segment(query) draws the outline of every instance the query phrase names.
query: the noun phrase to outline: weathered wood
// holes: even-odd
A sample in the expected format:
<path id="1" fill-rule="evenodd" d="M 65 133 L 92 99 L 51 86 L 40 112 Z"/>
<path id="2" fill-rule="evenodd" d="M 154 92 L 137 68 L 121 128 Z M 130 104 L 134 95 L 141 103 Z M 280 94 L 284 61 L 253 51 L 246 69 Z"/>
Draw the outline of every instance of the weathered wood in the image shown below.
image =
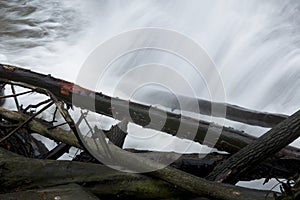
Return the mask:
<path id="1" fill-rule="evenodd" d="M 2 96 L 4 95 L 4 94 L 5 86 L 4 88 L 5 85 L 0 83 L 0 97 Z M 5 103 L 5 99 L 2 99 L 0 98 L 0 106 L 1 106 Z"/>
<path id="2" fill-rule="evenodd" d="M 254 167 L 262 161 L 276 153 L 289 144 L 295 140 L 300 136 L 300 110 L 290 117 L 282 122 L 259 138 L 254 142 L 245 147 L 225 161 L 216 167 L 213 171 L 207 178 L 208 180 L 212 180 L 220 182 L 233 183 L 237 182 L 239 177 L 243 174 L 247 173 Z"/>
<path id="3" fill-rule="evenodd" d="M 117 124 L 112 126 L 109 131 L 103 131 L 108 139 L 115 145 L 121 148 L 122 148 L 125 141 L 125 139 L 127 135 L 127 129 L 128 123 L 127 121 L 123 121 Z"/>
<path id="4" fill-rule="evenodd" d="M 163 169 L 158 172 L 154 172 L 153 176 L 158 176 L 168 181 L 173 184 L 188 190 L 193 193 L 206 196 L 215 198 L 224 199 L 241 199 L 239 198 L 248 199 L 264 199 L 265 192 L 251 191 L 249 194 L 247 188 L 244 192 L 244 189 L 237 188 L 230 186 L 222 190 L 218 187 L 223 187 L 223 185 L 216 185 L 213 183 L 209 183 L 203 179 L 199 179 L 195 177 L 172 169 L 168 167 L 168 168 Z M 54 166 L 51 167 L 51 163 L 45 164 L 40 161 L 36 161 L 42 166 L 40 167 L 35 167 L 33 161 L 28 162 L 28 168 L 30 164 L 30 169 L 34 170 L 37 175 L 32 177 L 32 171 L 29 176 L 23 171 L 19 169 L 9 170 L 10 171 L 16 171 L 22 174 L 14 174 L 6 179 L 10 182 L 8 185 L 14 185 L 19 184 L 23 185 L 25 183 L 19 178 L 24 176 L 27 181 L 33 178 L 35 178 L 39 180 L 43 180 L 43 184 L 39 183 L 36 185 L 42 185 L 49 182 L 54 184 L 56 179 L 62 180 L 64 185 L 64 181 L 68 181 L 70 179 L 67 177 L 58 177 L 60 176 L 55 174 L 58 173 L 58 169 L 63 168 L 58 165 L 53 163 Z M 83 173 L 82 170 L 86 170 L 92 174 L 93 169 L 88 168 L 87 166 L 82 166 L 84 167 L 78 169 L 78 173 L 85 178 L 84 181 L 87 182 L 89 176 Z M 72 177 L 72 181 L 77 181 L 76 174 L 70 174 L 70 171 L 65 172 L 61 174 L 66 174 Z M 18 164 L 21 169 L 26 169 L 26 163 L 23 159 L 22 161 L 18 162 L 23 164 Z M 69 170 L 76 168 L 76 163 L 72 163 L 72 166 L 68 165 L 67 169 Z M 45 177 L 40 177 L 41 173 L 45 175 L 45 171 L 47 175 L 51 175 L 52 179 Z M 1 166 L 5 166 L 5 169 L 9 168 L 10 164 L 6 163 Z M 33 184 L 34 181 L 30 181 L 31 184 L 26 183 L 26 188 Z M 200 191 L 196 190 L 197 187 L 204 188 Z M 13 158 L 13 162 L 17 162 L 19 159 Z M 51 168 L 55 168 L 55 172 L 51 173 Z M 8 182 L 2 179 L 0 182 L 8 184 L 6 183 Z M 216 194 L 212 192 L 216 190 L 221 192 Z M 4 162 L 8 160 L 2 158 L 3 159 L 0 160 Z M 8 174 L 5 170 L 1 170 L 7 175 Z M 230 192 L 224 196 L 225 191 Z M 12 156 L 8 155 L 10 161 Z M 183 182 L 180 181 L 183 179 L 187 180 Z M 15 166 L 16 164 L 14 163 L 10 166 Z M 14 180 L 17 176 L 18 180 Z M 50 164 L 50 169 L 47 168 Z M 209 189 L 214 190 L 209 192 Z M 12 183 L 12 179 L 14 182 Z M 143 160 L 140 161 L 144 162 Z"/>
<path id="5" fill-rule="evenodd" d="M 0 150 L 0 193 L 48 187 L 73 183 L 84 184 L 84 186 L 94 188 L 93 190 L 98 190 L 98 193 L 104 192 L 104 196 L 120 194 L 128 192 L 133 196 L 133 192 L 137 197 L 145 196 L 144 192 L 150 197 L 159 197 L 170 198 L 184 195 L 189 196 L 186 192 L 162 181 L 148 177 L 143 175 L 126 173 L 113 170 L 105 166 L 97 164 L 66 161 L 44 160 L 38 160 L 21 157 L 1 149 Z M 107 191 L 103 189 L 98 189 L 103 186 Z M 159 190 L 162 194 L 156 194 Z M 106 185 L 110 187 L 105 187 Z"/>
<path id="6" fill-rule="evenodd" d="M 272 159 L 268 158 L 259 164 L 255 166 L 247 173 L 239 177 L 239 181 L 249 181 L 264 178 L 279 178 L 288 179 L 296 174 L 300 173 L 300 160 L 296 159 Z M 188 173 L 195 175 L 199 177 L 205 177 L 219 164 L 226 160 L 231 155 L 227 155 L 215 153 L 212 153 L 207 155 L 195 154 L 185 154 L 173 162 L 170 166 Z M 158 157 L 162 154 L 166 155 L 163 157 L 178 157 L 178 154 L 174 153 L 156 152 L 151 152 L 153 157 Z M 138 152 L 136 149 L 134 152 Z"/>
<path id="7" fill-rule="evenodd" d="M 212 153 L 206 155 L 204 154 L 183 154 L 183 155 L 172 152 L 151 152 L 150 158 L 166 157 L 169 159 L 175 160 L 170 166 L 193 175 L 204 178 L 220 163 L 225 160 L 230 156 L 226 154 Z M 296 174 L 300 173 L 300 160 L 296 159 L 267 159 L 261 163 L 253 168 L 249 173 L 245 174 L 238 179 L 241 181 L 248 181 L 265 178 L 269 179 L 271 178 L 286 179 L 288 180 Z M 100 163 L 91 156 L 83 151 L 81 154 L 75 157 L 76 162 L 77 161 Z M 149 151 L 143 151 L 132 149 L 126 149 L 127 151 L 135 153 L 149 153 Z M 161 155 L 164 154 L 164 156 Z"/>
<path id="8" fill-rule="evenodd" d="M 59 143 L 58 145 L 51 150 L 46 153 L 39 156 L 38 158 L 43 159 L 50 159 L 54 160 L 58 159 L 66 153 L 69 153 L 69 151 L 72 146 L 68 144 L 64 143 Z"/>
<path id="9" fill-rule="evenodd" d="M 76 184 L 69 184 L 67 185 L 58 186 L 40 189 L 30 190 L 18 192 L 4 194 L 0 194 L 0 200 L 100 200 L 96 196 Z"/>
<path id="10" fill-rule="evenodd" d="M 257 190 L 251 189 L 251 190 L 244 188 L 236 186 L 217 183 L 214 182 L 204 181 L 206 179 L 201 179 L 185 173 L 174 169 L 170 167 L 167 167 L 162 170 L 160 170 L 150 173 L 156 177 L 162 177 L 162 179 L 166 181 L 176 185 L 189 191 L 207 198 L 216 199 L 222 199 L 239 200 L 241 199 L 246 200 L 255 199 L 257 200 L 262 199 L 266 200 L 267 199 L 272 199 L 266 194 L 269 192 Z"/>
<path id="11" fill-rule="evenodd" d="M 27 128 L 33 132 L 39 133 L 40 134 L 46 137 L 54 140 L 57 141 L 63 142 L 78 148 L 82 148 L 72 131 L 67 131 L 59 128 L 49 129 L 52 127 L 51 124 L 42 121 L 42 120 L 33 119 L 27 123 Z M 0 116 L 5 119 L 9 121 L 19 122 L 20 123 L 26 121 L 29 117 L 28 115 L 20 113 L 15 111 L 11 111 L 4 108 L 0 107 Z"/>
<path id="12" fill-rule="evenodd" d="M 219 162 L 229 157 L 225 155 L 214 155 L 216 156 L 208 155 L 207 157 L 196 155 L 183 155 L 180 157 L 180 155 L 175 153 L 170 153 L 152 152 L 153 157 L 161 157 L 173 160 L 176 160 L 172 165 L 172 166 L 184 171 L 188 172 L 201 177 L 207 176 L 207 175 L 217 164 Z M 273 158 L 269 158 L 264 162 L 254 168 L 253 167 L 253 172 L 241 177 L 241 180 L 251 180 L 261 178 L 269 178 L 273 177 L 282 178 L 287 178 L 294 174 L 298 172 L 300 168 L 298 159 Z M 44 136 L 54 140 L 63 142 L 71 146 L 74 146 L 78 148 L 83 149 L 83 148 L 79 143 L 72 131 L 67 131 L 57 127 L 53 129 L 49 129 L 51 126 L 51 124 L 38 119 L 34 119 L 28 123 L 27 128 L 32 132 L 38 133 Z M 26 120 L 30 116 L 17 112 L 8 110 L 4 108 L 0 108 L 0 116 L 5 119 L 10 121 L 14 121 L 20 123 Z M 139 151 L 133 150 L 129 150 L 136 153 Z M 178 161 L 174 158 L 179 158 Z"/>
<path id="13" fill-rule="evenodd" d="M 210 127 L 210 135 L 211 141 L 217 140 L 217 144 L 211 143 L 206 143 L 206 145 L 216 147 L 217 149 L 226 151 L 232 153 L 234 153 L 254 141 L 256 138 L 241 131 L 238 131 L 231 128 L 218 126 L 218 125 L 206 122 L 201 120 L 197 120 L 170 112 L 166 112 L 159 109 L 133 102 L 129 102 L 116 98 L 113 98 L 106 95 L 88 90 L 69 82 L 54 78 L 49 75 L 45 75 L 13 66 L 5 65 L 0 65 L 0 82 L 11 83 L 36 90 L 41 93 L 47 93 L 44 89 L 48 90 L 60 99 L 69 104 L 94 110 L 88 102 L 95 102 L 95 110 L 97 113 L 112 117 L 115 117 L 120 120 L 128 117 L 126 113 L 128 113 L 127 106 L 129 104 L 129 111 L 132 118 L 127 120 L 145 127 L 150 122 L 149 111 L 151 109 L 152 122 L 166 121 L 163 127 L 159 124 L 151 123 L 153 125 L 148 127 L 155 129 L 174 135 L 178 134 L 178 129 L 179 125 L 186 127 L 185 132 L 179 135 L 184 138 L 189 138 L 190 134 L 197 130 L 197 132 L 194 140 L 203 144 L 204 139 L 206 136 L 208 128 Z M 280 157 L 291 156 L 300 158 L 300 151 L 295 148 L 288 147 L 281 153 Z M 118 111 L 118 114 L 113 115 L 111 105 L 112 99 Z M 76 97 L 77 101 L 73 101 L 72 97 Z"/>
<path id="14" fill-rule="evenodd" d="M 271 128 L 275 126 L 284 120 L 288 117 L 287 115 L 272 113 L 263 112 L 252 110 L 235 105 L 230 104 L 226 103 L 214 102 L 202 99 L 195 99 L 191 97 L 180 95 L 176 95 L 176 99 L 168 93 L 164 91 L 156 90 L 150 93 L 147 97 L 149 96 L 149 100 L 147 99 L 147 103 L 152 102 L 152 97 L 156 102 L 158 98 L 159 99 L 168 100 L 168 104 L 161 102 L 161 104 L 174 110 L 176 109 L 190 112 L 194 112 L 198 109 L 200 114 L 209 116 L 225 118 L 229 120 L 239 122 L 250 125 Z M 189 105 L 189 102 L 193 102 L 196 100 L 198 104 L 198 108 L 195 108 L 194 105 Z M 223 108 L 226 108 L 226 116 L 224 116 Z M 186 105 L 180 107 L 179 102 L 181 102 Z M 212 107 L 214 107 L 214 112 L 212 112 Z"/>
<path id="15" fill-rule="evenodd" d="M 97 164 L 84 163 L 65 161 L 39 160 L 32 159 L 16 156 L 0 148 L 0 192 L 4 192 L 16 190 L 21 190 L 52 186 L 73 183 L 96 183 L 104 185 L 110 182 L 120 184 L 125 181 L 126 188 L 136 181 L 146 181 L 143 186 L 137 188 L 141 189 L 135 191 L 138 193 L 142 191 L 144 194 L 147 190 L 149 196 L 154 192 L 161 191 L 160 196 L 164 192 L 172 196 L 176 195 L 178 197 L 184 194 L 196 195 L 216 199 L 230 200 L 241 199 L 249 200 L 270 199 L 266 197 L 267 192 L 257 190 L 249 189 L 223 184 L 211 182 L 205 180 L 182 172 L 169 167 L 150 173 L 151 176 L 159 177 L 172 184 L 170 184 L 138 174 L 131 174 L 115 171 L 104 166 Z M 180 188 L 186 190 L 184 193 Z"/>
<path id="16" fill-rule="evenodd" d="M 0 139 L 0 143 L 4 141 L 10 137 L 15 133 L 25 126 L 26 124 L 38 115 L 47 109 L 52 106 L 53 102 L 51 102 L 48 104 L 40 110 L 33 115 L 31 116 L 22 123 L 20 124 L 10 132 L 2 138 Z"/>

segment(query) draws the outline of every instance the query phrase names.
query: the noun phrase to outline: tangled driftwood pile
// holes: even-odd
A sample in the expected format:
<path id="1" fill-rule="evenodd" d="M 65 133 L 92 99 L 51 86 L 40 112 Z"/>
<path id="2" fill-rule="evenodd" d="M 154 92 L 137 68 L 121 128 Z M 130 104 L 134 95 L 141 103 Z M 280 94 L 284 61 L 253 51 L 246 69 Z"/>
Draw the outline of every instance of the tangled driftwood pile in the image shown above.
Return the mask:
<path id="1" fill-rule="evenodd" d="M 5 65 L 0 65 L 0 86 L 11 87 L 12 94 L 1 94 L 0 102 L 8 98 L 13 98 L 16 105 L 16 110 L 10 110 L 0 106 L 0 199 L 138 199 L 195 199 L 199 198 L 216 199 L 295 199 L 300 197 L 299 183 L 300 155 L 300 149 L 287 146 L 300 136 L 300 111 L 290 116 L 258 112 L 227 104 L 222 105 L 227 107 L 227 119 L 255 125 L 273 128 L 258 139 L 245 133 L 228 127 L 223 127 L 221 136 L 214 147 L 230 154 L 222 154 L 212 153 L 202 158 L 198 154 L 183 155 L 168 167 L 152 172 L 141 174 L 133 174 L 116 171 L 105 166 L 85 152 L 76 156 L 73 161 L 60 161 L 56 160 L 72 147 L 84 150 L 84 146 L 78 139 L 79 132 L 76 128 L 76 123 L 68 110 L 73 106 L 82 107 L 87 110 L 91 108 L 80 102 L 93 99 L 95 103 L 95 113 L 122 120 L 127 116 L 121 110 L 128 102 L 88 90 L 62 80 L 13 66 Z M 161 127 L 159 130 L 174 136 L 181 122 L 188 127 L 197 127 L 196 142 L 203 142 L 206 133 L 209 126 L 220 128 L 218 125 L 167 112 L 167 119 L 163 127 L 153 125 L 151 128 Z M 126 152 L 140 152 L 132 149 L 121 151 L 127 132 L 114 126 L 106 132 L 105 136 L 111 141 L 99 148 L 104 148 L 108 144 L 112 154 L 122 162 L 131 162 L 137 165 L 146 164 L 154 164 Z M 283 193 L 243 188 L 234 185 L 239 181 L 259 179 L 265 177 L 267 182 L 270 178 L 287 179 L 281 183 Z M 151 106 L 129 102 L 131 118 L 127 122 L 144 126 L 150 123 L 149 112 Z M 47 99 L 24 108 L 18 99 L 21 95 L 38 94 L 46 95 Z M 40 142 L 30 135 L 36 133 L 55 141 L 59 145 L 50 151 Z M 209 107 L 214 103 L 198 100 L 202 114 L 211 114 Z M 40 118 L 40 114 L 51 107 L 56 107 L 51 121 Z M 61 115 L 70 129 L 68 130 L 59 125 L 54 125 L 57 113 Z M 117 101 L 120 109 L 119 115 L 112 115 L 111 100 Z M 154 113 L 156 119 L 161 119 L 165 115 L 157 107 Z M 154 154 L 170 157 L 178 155 L 171 153 L 155 152 Z M 28 90 L 17 94 L 14 87 L 22 87 Z M 78 96 L 82 101 L 72 101 L 73 96 Z M 81 118 L 86 118 L 83 112 Z"/>

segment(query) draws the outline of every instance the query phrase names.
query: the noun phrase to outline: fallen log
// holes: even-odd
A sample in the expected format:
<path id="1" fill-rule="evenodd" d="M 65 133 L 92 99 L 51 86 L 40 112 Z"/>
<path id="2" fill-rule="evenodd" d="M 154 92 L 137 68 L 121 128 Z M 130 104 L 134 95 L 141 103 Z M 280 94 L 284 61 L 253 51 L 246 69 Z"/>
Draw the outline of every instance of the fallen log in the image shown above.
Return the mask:
<path id="1" fill-rule="evenodd" d="M 193 133 L 197 130 L 197 132 L 194 140 L 198 142 L 203 143 L 205 139 L 208 128 L 210 131 L 209 136 L 211 140 L 206 142 L 205 144 L 230 153 L 234 153 L 254 141 L 256 138 L 241 131 L 238 131 L 231 128 L 218 126 L 218 125 L 200 120 L 196 120 L 188 117 L 179 115 L 171 112 L 166 112 L 159 109 L 133 102 L 129 102 L 116 98 L 113 98 L 106 95 L 88 90 L 69 82 L 54 78 L 49 75 L 45 75 L 13 66 L 5 65 L 0 65 L 0 82 L 14 84 L 33 89 L 38 92 L 46 94 L 48 93 L 44 90 L 47 90 L 54 94 L 56 97 L 70 105 L 74 104 L 74 105 L 88 109 L 94 109 L 94 108 L 90 107 L 93 103 L 90 104 L 86 102 L 95 102 L 95 110 L 98 113 L 111 117 L 115 117 L 120 120 L 128 117 L 126 113 L 128 113 L 127 106 L 129 104 L 129 110 L 131 118 L 126 120 L 142 126 L 149 125 L 149 121 L 154 122 L 166 121 L 162 128 L 160 124 L 151 123 L 152 125 L 148 127 L 174 135 L 179 135 L 183 138 L 190 138 Z M 290 147 L 288 147 L 277 156 L 284 157 L 295 157 L 300 158 L 300 150 Z M 118 114 L 113 114 L 113 110 L 111 105 L 112 99 L 118 109 Z M 178 128 L 180 125 L 186 128 L 184 133 L 178 133 Z M 151 108 L 151 120 L 149 114 Z M 77 100 L 73 101 L 74 96 Z M 166 114 L 167 118 L 165 119 Z"/>
<path id="2" fill-rule="evenodd" d="M 207 178 L 209 180 L 221 182 L 232 183 L 236 183 L 242 175 L 247 173 L 258 164 L 279 151 L 286 146 L 295 140 L 300 136 L 300 110 L 290 117 L 279 124 L 274 128 L 269 131 L 255 141 L 239 151 L 233 155 L 228 159 L 222 163 L 217 166 L 213 171 Z"/>
<path id="3" fill-rule="evenodd" d="M 290 179 L 292 177 L 296 174 L 300 173 L 300 162 L 298 159 L 292 160 L 294 159 L 276 159 L 276 160 L 268 158 L 252 168 L 249 172 L 239 177 L 239 181 L 248 181 L 265 178 L 269 179 L 274 178 Z M 224 161 L 230 157 L 230 155 L 227 155 L 215 153 L 205 155 L 197 154 L 185 154 L 171 164 L 170 166 L 188 173 L 195 175 L 199 177 L 206 177 L 216 166 Z M 153 156 L 159 157 L 162 154 L 166 154 L 165 157 L 177 157 L 176 153 L 152 152 Z M 138 152 L 135 149 L 134 152 Z"/>
<path id="4" fill-rule="evenodd" d="M 113 170 L 103 165 L 70 161 L 38 160 L 21 157 L 1 149 L 0 150 L 0 187 L 0 193 L 5 193 L 9 192 L 22 191 L 31 189 L 53 187 L 59 185 L 63 185 L 72 183 L 76 183 L 82 185 L 86 188 L 92 188 L 93 193 L 95 192 L 100 196 L 111 197 L 119 195 L 123 197 L 129 197 L 142 198 L 148 195 L 149 198 L 171 198 L 183 196 L 188 197 L 192 195 L 181 189 L 162 181 L 148 177 L 144 175 L 126 173 Z"/>
<path id="5" fill-rule="evenodd" d="M 165 91 L 155 90 L 147 94 L 145 98 L 147 103 L 155 102 L 156 103 L 159 99 L 168 100 L 167 104 L 164 102 L 160 102 L 163 106 L 171 108 L 173 110 L 177 109 L 178 110 L 192 112 L 192 113 L 199 110 L 200 114 L 209 116 L 225 118 L 229 120 L 239 122 L 250 125 L 271 128 L 275 126 L 284 120 L 289 116 L 286 115 L 273 113 L 261 112 L 226 103 L 216 102 L 212 102 L 207 100 L 201 99 L 196 99 L 198 106 L 196 109 L 193 105 L 189 105 L 189 102 L 193 102 L 196 100 L 191 97 L 180 95 L 176 95 L 176 98 Z M 223 108 L 226 108 L 226 115 L 224 116 Z M 180 107 L 179 102 L 183 103 L 185 105 Z M 214 112 L 211 111 L 214 106 Z"/>
<path id="6" fill-rule="evenodd" d="M 300 168 L 299 165 L 299 160 L 295 158 L 278 158 L 270 158 L 268 159 L 260 165 L 253 167 L 253 172 L 239 178 L 242 180 L 251 180 L 261 178 L 269 178 L 273 177 L 278 178 L 288 178 L 298 172 Z M 51 123 L 46 122 L 40 119 L 32 119 L 26 126 L 28 130 L 34 133 L 38 133 L 46 137 L 54 140 L 58 142 L 62 142 L 68 145 L 83 149 L 72 131 L 67 131 L 62 129 L 58 127 L 53 128 Z M 195 155 L 196 159 L 192 158 L 188 155 L 184 155 L 180 158 L 180 154 L 169 153 L 164 156 L 170 157 L 171 160 L 177 160 L 172 158 L 179 158 L 172 166 L 176 166 L 176 168 L 183 170 L 198 176 L 205 176 L 216 166 L 217 162 L 211 162 L 214 160 L 219 162 L 223 160 L 228 157 L 224 155 L 220 158 L 221 155 L 216 156 L 216 158 L 210 157 L 211 166 L 207 166 L 207 162 L 206 162 L 198 158 L 200 157 Z M 11 121 L 15 123 L 22 123 L 27 120 L 30 116 L 23 113 L 8 110 L 0 107 L 0 117 L 6 120 Z M 161 157 L 153 152 L 152 153 L 154 157 Z M 202 167 L 199 169 L 200 165 Z M 206 164 L 206 168 L 204 167 Z"/>
<path id="7" fill-rule="evenodd" d="M 215 167 L 223 161 L 227 159 L 230 155 L 226 154 L 212 153 L 206 155 L 198 154 L 183 154 L 183 155 L 172 152 L 151 152 L 153 159 L 159 157 L 167 157 L 168 159 L 175 160 L 170 166 L 198 177 L 205 178 L 208 174 L 212 172 Z M 275 178 L 280 179 L 284 179 L 288 180 L 296 174 L 300 173 L 300 161 L 296 159 L 267 159 L 261 163 L 253 168 L 249 173 L 245 174 L 238 179 L 241 181 L 248 181 L 260 179 L 264 178 L 268 179 Z M 98 161 L 88 154 L 83 152 L 75 157 L 75 161 L 87 162 L 100 163 Z M 149 153 L 149 151 L 143 151 L 132 149 L 126 149 L 127 151 L 137 153 Z"/>
<path id="8" fill-rule="evenodd" d="M 162 170 L 158 170 L 150 173 L 152 176 L 159 177 L 168 182 L 172 183 L 193 193 L 203 197 L 214 199 L 224 199 L 237 200 L 244 199 L 242 200 L 253 199 L 257 200 L 262 199 L 271 199 L 273 198 L 268 196 L 268 192 L 259 190 L 249 189 L 231 185 L 227 185 L 213 182 L 203 181 L 206 179 L 197 178 L 186 173 L 175 170 L 171 167 L 167 167 Z"/>
<path id="9" fill-rule="evenodd" d="M 182 196 L 187 197 L 196 195 L 216 199 L 230 200 L 241 199 L 249 200 L 270 199 L 267 195 L 266 191 L 253 190 L 234 186 L 206 181 L 205 179 L 197 178 L 188 174 L 176 171 L 169 167 L 155 172 L 151 172 L 151 176 L 159 177 L 164 179 L 171 184 L 139 174 L 132 174 L 116 171 L 99 164 L 84 163 L 65 161 L 39 160 L 21 157 L 15 155 L 0 148 L 0 193 L 9 192 L 61 185 L 72 183 L 83 184 L 88 188 L 94 188 L 93 191 L 107 184 L 118 188 L 118 194 L 126 193 L 126 188 L 135 188 L 134 195 L 136 197 L 147 194 L 148 198 L 155 194 L 160 198 L 165 198 L 178 197 Z M 96 188 L 90 185 L 100 185 Z M 107 189 L 114 188 L 109 186 Z M 108 192 L 111 190 L 105 190 Z"/>
<path id="10" fill-rule="evenodd" d="M 153 159 L 156 157 L 161 157 L 166 158 L 170 160 L 176 160 L 171 166 L 195 175 L 200 177 L 204 177 L 208 175 L 218 163 L 226 159 L 229 155 L 210 154 L 206 156 L 199 156 L 198 154 L 192 155 L 182 155 L 174 153 L 151 152 Z M 262 178 L 288 178 L 299 172 L 300 166 L 300 162 L 298 159 L 270 158 L 263 162 L 257 166 L 253 168 L 252 172 L 241 177 L 240 176 L 240 180 L 252 180 Z M 35 133 L 38 133 L 48 138 L 65 143 L 68 145 L 83 149 L 83 147 L 79 143 L 73 132 L 71 131 L 64 130 L 58 127 L 54 128 L 53 129 L 51 124 L 39 119 L 34 119 L 27 124 L 28 131 Z M 13 122 L 21 123 L 30 117 L 26 114 L 8 110 L 4 108 L 0 108 L 0 117 Z M 131 152 L 137 153 L 137 150 L 128 150 Z"/>
<path id="11" fill-rule="evenodd" d="M 80 186 L 76 184 L 67 184 L 69 185 L 65 185 L 52 187 L 40 189 L 29 190 L 18 192 L 8 193 L 4 194 L 0 194 L 0 200 L 13 200 L 11 199 L 20 200 L 100 200 L 96 196 L 84 189 Z"/>

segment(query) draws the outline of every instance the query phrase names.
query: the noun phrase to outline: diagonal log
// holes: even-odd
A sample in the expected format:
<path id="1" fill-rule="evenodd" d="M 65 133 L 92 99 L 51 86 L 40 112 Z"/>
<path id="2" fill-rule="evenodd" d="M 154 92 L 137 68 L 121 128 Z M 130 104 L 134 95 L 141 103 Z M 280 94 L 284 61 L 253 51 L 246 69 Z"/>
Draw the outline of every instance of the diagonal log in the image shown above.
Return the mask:
<path id="1" fill-rule="evenodd" d="M 129 110 L 131 119 L 127 119 L 127 120 L 142 126 L 146 126 L 151 122 L 152 126 L 148 127 L 174 135 L 177 134 L 179 126 L 186 127 L 185 133 L 179 133 L 182 138 L 189 138 L 191 133 L 197 130 L 197 132 L 194 140 L 198 142 L 203 143 L 209 128 L 211 141 L 217 141 L 216 144 L 212 143 L 206 143 L 206 145 L 216 147 L 217 149 L 226 151 L 230 153 L 234 153 L 254 141 L 256 138 L 245 133 L 231 128 L 218 126 L 218 125 L 176 114 L 171 112 L 167 112 L 145 105 L 110 97 L 106 95 L 88 90 L 69 82 L 51 77 L 50 75 L 45 75 L 13 66 L 5 65 L 0 64 L 0 82 L 11 83 L 33 89 L 38 92 L 46 94 L 45 88 L 61 100 L 69 104 L 93 110 L 94 108 L 88 106 L 93 105 L 86 102 L 95 102 L 95 110 L 97 113 L 122 120 L 127 117 L 128 112 L 127 108 L 128 102 L 129 104 Z M 284 157 L 296 157 L 300 158 L 300 152 L 297 148 L 287 147 L 277 156 Z M 112 100 L 118 109 L 118 114 L 113 114 L 113 112 L 111 104 Z M 159 121 L 166 121 L 162 128 L 160 124 L 154 124 Z M 72 101 L 72 97 L 76 97 L 81 100 Z M 150 119 L 149 114 L 151 108 L 151 112 L 152 120 Z"/>
<path id="2" fill-rule="evenodd" d="M 258 164 L 279 151 L 286 146 L 295 140 L 300 136 L 300 110 L 290 117 L 279 124 L 274 128 L 269 131 L 252 143 L 245 147 L 225 161 L 217 166 L 213 171 L 207 178 L 209 180 L 221 182 L 232 183 L 236 183 L 242 175 L 247 173 Z"/>

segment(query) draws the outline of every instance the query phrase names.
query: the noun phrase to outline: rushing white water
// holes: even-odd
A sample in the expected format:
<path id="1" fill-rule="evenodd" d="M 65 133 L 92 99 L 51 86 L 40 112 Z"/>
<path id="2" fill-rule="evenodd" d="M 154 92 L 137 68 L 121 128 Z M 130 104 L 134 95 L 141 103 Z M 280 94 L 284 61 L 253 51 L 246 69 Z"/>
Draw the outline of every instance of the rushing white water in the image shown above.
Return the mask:
<path id="1" fill-rule="evenodd" d="M 121 32 L 141 27 L 160 27 L 175 30 L 188 36 L 203 46 L 216 64 L 222 76 L 226 91 L 228 102 L 256 109 L 291 114 L 299 108 L 299 93 L 297 89 L 300 74 L 299 59 L 299 33 L 300 29 L 299 2 L 295 1 L 230 1 L 169 1 L 96 1 L 91 0 L 84 3 L 73 1 L 66 1 L 62 2 L 53 0 L 47 3 L 35 0 L 22 3 L 18 1 L 3 1 L 1 7 L 1 23 L 6 24 L 1 29 L 1 61 L 28 67 L 46 73 L 50 72 L 57 76 L 72 80 L 76 78 L 78 70 L 90 51 L 105 40 Z"/>
<path id="2" fill-rule="evenodd" d="M 227 102 L 254 109 L 287 114 L 291 114 L 299 109 L 299 100 L 300 94 L 297 89 L 300 81 L 299 52 L 300 41 L 299 36 L 300 28 L 299 7 L 300 3 L 296 1 L 239 1 L 235 0 L 227 1 L 185 1 L 181 0 L 151 1 L 102 1 L 90 0 L 83 3 L 79 1 L 47 1 L 47 3 L 36 0 L 20 2 L 16 1 L 1 1 L 1 32 L 0 61 L 27 67 L 45 73 L 50 73 L 55 76 L 74 81 L 82 64 L 92 50 L 104 41 L 121 32 L 143 27 L 159 27 L 174 30 L 186 35 L 204 47 L 209 55 L 216 64 L 224 84 L 227 98 Z M 141 56 L 136 56 L 126 61 L 126 65 L 121 65 L 120 73 L 124 73 L 130 67 L 147 61 L 148 57 L 163 58 L 146 52 Z M 235 125 L 242 129 L 261 134 L 264 130 L 253 130 L 241 125 Z M 119 77 L 119 73 L 111 74 L 112 82 Z M 198 97 L 209 98 L 204 94 L 199 91 Z M 183 67 L 182 72 L 186 73 L 189 69 Z M 173 63 L 179 61 L 173 58 Z M 107 92 L 107 88 L 101 89 Z"/>
<path id="3" fill-rule="evenodd" d="M 39 72 L 48 73 L 67 80 L 74 81 L 82 64 L 92 50 L 105 40 L 121 32 L 143 27 L 158 27 L 174 30 L 186 35 L 204 47 L 209 55 L 215 63 L 223 81 L 227 98 L 227 102 L 258 110 L 281 113 L 289 115 L 300 109 L 300 93 L 298 87 L 300 83 L 300 2 L 296 0 L 275 1 L 267 0 L 263 1 L 255 0 L 251 1 L 245 0 L 201 0 L 163 0 L 132 0 L 128 1 L 118 0 L 113 0 L 61 1 L 56 0 L 44 1 L 39 0 L 17 1 L 0 0 L 0 62 L 23 66 Z M 128 60 L 128 68 L 151 56 L 157 58 L 166 59 L 156 55 L 145 53 Z M 257 135 L 262 134 L 265 130 L 233 123 L 231 125 Z M 117 79 L 118 73 L 111 75 L 111 80 Z M 205 94 L 200 92 L 198 97 L 207 98 Z M 122 73 L 127 70 L 126 65 L 122 65 Z M 103 91 L 109 92 L 107 88 L 103 88 Z M 181 70 L 186 72 L 187 68 Z"/>

